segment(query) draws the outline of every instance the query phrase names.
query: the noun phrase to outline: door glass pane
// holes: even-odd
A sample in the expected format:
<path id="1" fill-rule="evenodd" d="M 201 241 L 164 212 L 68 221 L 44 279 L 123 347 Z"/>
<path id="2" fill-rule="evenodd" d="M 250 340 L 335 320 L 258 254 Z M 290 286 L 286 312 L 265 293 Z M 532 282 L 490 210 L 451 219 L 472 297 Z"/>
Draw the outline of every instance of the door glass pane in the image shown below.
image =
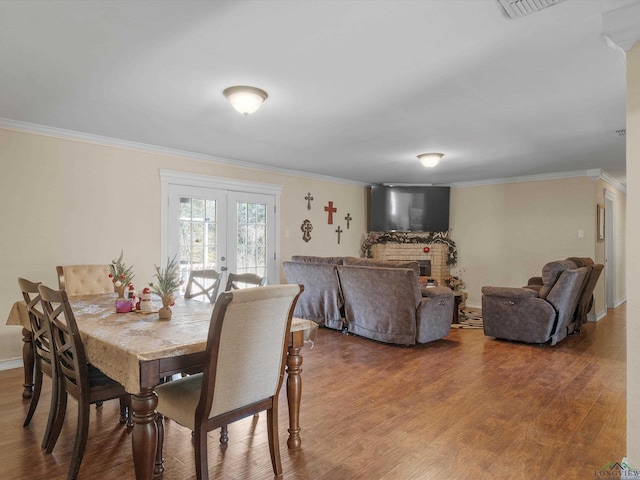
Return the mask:
<path id="1" fill-rule="evenodd" d="M 266 225 L 267 218 L 266 213 L 266 204 L 247 202 L 237 202 L 237 228 L 236 261 L 237 265 L 236 270 L 239 273 L 255 273 L 261 276 L 265 276 L 267 272 Z"/>
<path id="2" fill-rule="evenodd" d="M 180 273 L 183 283 L 180 290 L 180 294 L 184 294 L 190 271 L 193 270 L 216 269 L 217 252 L 216 247 L 216 200 L 191 197 L 180 197 L 180 239 L 178 257 L 180 261 Z"/>

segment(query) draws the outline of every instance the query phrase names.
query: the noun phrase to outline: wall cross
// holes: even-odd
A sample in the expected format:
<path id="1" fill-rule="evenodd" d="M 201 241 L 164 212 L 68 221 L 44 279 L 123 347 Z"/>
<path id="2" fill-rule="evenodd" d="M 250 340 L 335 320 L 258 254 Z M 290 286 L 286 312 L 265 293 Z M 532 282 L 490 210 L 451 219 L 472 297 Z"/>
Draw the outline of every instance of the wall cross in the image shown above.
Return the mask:
<path id="1" fill-rule="evenodd" d="M 305 201 L 306 199 L 308 203 L 307 205 L 307 209 L 310 210 L 311 210 L 311 201 L 315 200 L 314 199 L 313 195 L 312 197 L 310 191 L 305 197 Z"/>
<path id="2" fill-rule="evenodd" d="M 347 216 L 343 218 L 346 220 L 347 224 L 347 229 L 351 228 L 350 227 L 350 221 L 352 220 L 352 216 L 351 218 L 350 213 L 347 213 Z"/>
<path id="3" fill-rule="evenodd" d="M 343 231 L 339 225 L 335 231 L 338 235 L 338 239 L 337 243 L 340 244 L 340 235 Z"/>
<path id="4" fill-rule="evenodd" d="M 324 207 L 324 211 L 328 212 L 328 224 L 333 224 L 333 213 L 337 213 L 337 209 L 333 207 L 333 202 L 329 201 L 327 206 Z"/>

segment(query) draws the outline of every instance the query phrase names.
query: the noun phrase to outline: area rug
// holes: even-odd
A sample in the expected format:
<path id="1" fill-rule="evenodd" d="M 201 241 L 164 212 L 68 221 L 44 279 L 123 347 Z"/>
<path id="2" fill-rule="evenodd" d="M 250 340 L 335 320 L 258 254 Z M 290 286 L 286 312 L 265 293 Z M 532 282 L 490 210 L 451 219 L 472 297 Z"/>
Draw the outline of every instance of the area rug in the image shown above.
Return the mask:
<path id="1" fill-rule="evenodd" d="M 483 323 L 482 314 L 480 310 L 467 309 L 461 309 L 459 313 L 459 324 L 452 324 L 452 328 L 463 329 L 483 329 Z"/>

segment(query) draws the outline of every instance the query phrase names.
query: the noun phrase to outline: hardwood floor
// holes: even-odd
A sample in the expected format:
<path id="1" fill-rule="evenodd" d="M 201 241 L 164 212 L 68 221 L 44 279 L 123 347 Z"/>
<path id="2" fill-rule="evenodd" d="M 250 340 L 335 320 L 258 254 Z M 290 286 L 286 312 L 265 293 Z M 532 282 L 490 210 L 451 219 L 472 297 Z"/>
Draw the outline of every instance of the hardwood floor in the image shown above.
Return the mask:
<path id="1" fill-rule="evenodd" d="M 554 347 L 517 344 L 484 337 L 482 330 L 453 329 L 447 339 L 415 347 L 391 346 L 325 329 L 319 331 L 314 349 L 303 349 L 302 450 L 293 453 L 286 448 L 287 413 L 284 389 L 280 401 L 280 441 L 284 476 L 288 480 L 415 479 L 592 479 L 610 462 L 620 461 L 625 456 L 626 400 L 625 306 L 621 306 L 599 322 L 587 324 L 580 335 L 572 336 Z M 53 454 L 48 455 L 40 448 L 50 397 L 49 379 L 30 427 L 21 427 L 29 404 L 21 398 L 23 373 L 17 369 L 0 373 L 0 479 L 27 480 L 65 479 L 73 445 L 76 405 L 71 399 L 65 426 Z M 257 419 L 249 418 L 229 426 L 230 441 L 225 451 L 219 447 L 217 430 L 209 435 L 210 478 L 251 480 L 272 478 L 265 428 L 266 414 Z M 88 446 L 80 472 L 80 479 L 133 480 L 130 431 L 118 423 L 118 402 L 106 402 L 101 410 L 92 409 Z M 195 479 L 191 433 L 173 422 L 166 421 L 164 480 Z"/>

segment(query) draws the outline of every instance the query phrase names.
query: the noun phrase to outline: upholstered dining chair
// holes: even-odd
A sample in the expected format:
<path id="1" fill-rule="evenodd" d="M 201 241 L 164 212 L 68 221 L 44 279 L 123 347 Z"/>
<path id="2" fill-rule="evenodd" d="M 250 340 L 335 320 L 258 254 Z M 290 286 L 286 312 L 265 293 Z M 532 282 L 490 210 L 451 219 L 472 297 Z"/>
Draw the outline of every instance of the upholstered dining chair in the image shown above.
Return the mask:
<path id="1" fill-rule="evenodd" d="M 261 287 L 266 285 L 266 276 L 262 277 L 254 273 L 244 273 L 240 274 L 234 273 L 228 273 L 227 282 L 225 287 L 225 291 L 230 291 L 248 287 Z M 228 429 L 226 425 L 221 427 L 220 434 L 220 443 L 224 444 L 228 443 Z M 258 417 L 257 413 L 253 416 Z M 245 286 L 243 288 L 239 285 Z"/>
<path id="2" fill-rule="evenodd" d="M 68 296 L 89 295 L 97 294 L 114 293 L 114 287 L 112 278 L 110 278 L 111 270 L 109 265 L 75 265 L 57 266 L 58 281 L 60 290 L 65 290 Z"/>
<path id="3" fill-rule="evenodd" d="M 50 438 L 46 451 L 51 453 L 59 437 L 64 422 L 68 393 L 78 401 L 78 416 L 74 448 L 68 473 L 67 480 L 76 479 L 80 468 L 88 437 L 90 409 L 91 404 L 117 398 L 120 399 L 121 411 L 124 405 L 130 405 L 130 396 L 125 391 L 122 385 L 109 377 L 92 365 L 88 363 L 83 343 L 65 290 L 54 290 L 39 284 L 38 289 L 45 314 L 49 322 L 52 343 L 56 361 L 55 368 L 58 385 L 57 404 Z M 121 417 L 121 423 L 125 423 L 127 419 Z"/>
<path id="4" fill-rule="evenodd" d="M 215 304 L 209 329 L 203 373 L 188 376 L 156 387 L 158 398 L 157 412 L 193 430 L 197 480 L 208 480 L 207 432 L 262 411 L 267 411 L 268 442 L 273 470 L 277 476 L 282 473 L 278 436 L 278 396 L 283 380 L 290 327 L 295 303 L 303 288 L 299 285 L 276 285 L 222 293 Z"/>
<path id="5" fill-rule="evenodd" d="M 238 290 L 236 289 L 242 288 L 237 284 L 243 284 L 241 285 L 260 287 L 266 285 L 266 276 L 262 277 L 256 274 L 252 273 L 243 273 L 239 274 L 235 273 L 229 273 L 228 276 L 227 282 L 225 287 L 225 291 Z"/>
<path id="6" fill-rule="evenodd" d="M 28 412 L 23 425 L 25 427 L 29 425 L 38 404 L 42 388 L 43 374 L 47 375 L 52 380 L 51 401 L 50 411 L 42 443 L 42 448 L 46 448 L 50 438 L 56 406 L 58 382 L 56 380 L 54 352 L 52 348 L 49 323 L 45 313 L 42 309 L 41 298 L 38 289 L 39 283 L 32 282 L 23 278 L 18 278 L 18 283 L 23 295 L 27 308 L 32 336 L 32 346 L 34 354 L 34 387 Z"/>
<path id="7" fill-rule="evenodd" d="M 209 269 L 205 270 L 193 270 L 190 272 L 184 295 L 185 300 L 201 296 L 206 297 L 210 303 L 214 303 L 217 297 L 221 279 L 220 273 L 213 269 Z"/>

